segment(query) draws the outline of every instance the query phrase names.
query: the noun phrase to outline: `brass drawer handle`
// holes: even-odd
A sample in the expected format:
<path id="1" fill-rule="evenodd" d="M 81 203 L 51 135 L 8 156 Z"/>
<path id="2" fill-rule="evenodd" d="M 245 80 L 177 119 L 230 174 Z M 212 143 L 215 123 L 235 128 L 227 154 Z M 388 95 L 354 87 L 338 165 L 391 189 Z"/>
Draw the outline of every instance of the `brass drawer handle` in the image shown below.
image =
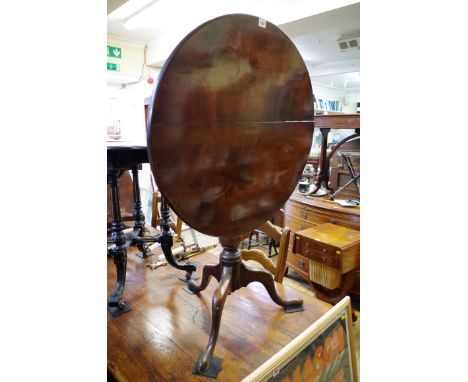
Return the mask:
<path id="1" fill-rule="evenodd" d="M 321 251 L 324 253 L 328 252 L 327 251 L 327 249 L 325 248 Z"/>
<path id="2" fill-rule="evenodd" d="M 337 220 L 333 218 L 331 219 L 330 220 L 331 225 L 332 224 L 336 224 L 337 222 Z"/>
<path id="3" fill-rule="evenodd" d="M 306 249 L 304 252 L 304 254 L 307 254 L 305 255 L 309 254 L 310 250 L 309 252 L 309 249 Z"/>
<path id="4" fill-rule="evenodd" d="M 303 218 L 306 219 L 307 219 L 307 215 L 308 217 L 307 212 L 303 211 L 302 214 Z"/>
<path id="5" fill-rule="evenodd" d="M 300 261 L 298 263 L 301 268 L 304 268 L 305 264 L 306 263 L 302 260 L 298 260 Z"/>

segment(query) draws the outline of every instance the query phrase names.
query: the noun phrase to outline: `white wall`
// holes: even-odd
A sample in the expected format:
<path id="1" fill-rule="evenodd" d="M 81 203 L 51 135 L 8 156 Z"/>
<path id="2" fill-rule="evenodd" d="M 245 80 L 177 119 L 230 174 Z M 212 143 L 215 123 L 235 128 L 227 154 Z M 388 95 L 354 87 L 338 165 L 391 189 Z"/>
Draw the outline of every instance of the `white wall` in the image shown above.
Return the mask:
<path id="1" fill-rule="evenodd" d="M 118 79 L 136 79 L 140 76 L 142 65 L 144 61 L 144 50 L 145 44 L 141 42 L 133 41 L 113 36 L 107 36 L 107 45 L 121 48 L 122 54 L 120 58 L 107 57 L 107 62 L 112 63 L 120 64 L 120 69 L 118 72 L 110 71 L 107 72 L 108 81 L 113 78 Z"/>
<path id="2" fill-rule="evenodd" d="M 344 102 L 344 92 L 326 87 L 315 85 L 312 83 L 313 92 L 315 96 L 316 100 L 320 98 L 326 100 L 338 100 L 342 102 Z"/>
<path id="3" fill-rule="evenodd" d="M 360 91 L 348 91 L 333 89 L 326 87 L 312 84 L 314 94 L 316 99 L 331 100 L 337 100 L 343 102 L 343 107 L 342 112 L 347 113 L 356 113 L 356 104 L 360 99 Z"/>
<path id="4" fill-rule="evenodd" d="M 122 49 L 122 59 L 108 58 L 108 62 L 120 64 L 120 72 L 107 71 L 107 93 L 109 102 L 108 115 L 108 124 L 112 124 L 114 120 L 120 120 L 121 136 L 121 141 L 127 144 L 146 146 L 146 130 L 144 108 L 144 99 L 151 97 L 160 69 L 144 68 L 142 78 L 142 67 L 144 63 L 144 44 L 111 37 L 108 37 L 107 44 Z M 148 224 L 151 220 L 151 203 L 152 197 L 151 172 L 149 164 L 143 164 L 143 169 L 139 173 L 139 178 L 142 207 Z M 148 84 L 148 74 L 155 80 L 152 84 Z"/>
<path id="5" fill-rule="evenodd" d="M 344 96 L 345 100 L 345 104 L 343 108 L 343 111 L 347 113 L 356 113 L 357 111 L 357 104 L 360 100 L 360 92 L 358 91 L 354 91 L 350 92 L 345 92 Z"/>
<path id="6" fill-rule="evenodd" d="M 144 44 L 114 37 L 109 36 L 107 40 L 108 45 L 121 48 L 122 52 L 122 56 L 120 59 L 108 57 L 108 62 L 117 63 L 120 65 L 120 71 L 116 72 L 112 71 L 107 71 L 108 93 L 109 104 L 108 117 L 108 124 L 115 120 L 120 120 L 121 140 L 137 145 L 141 144 L 146 145 L 146 129 L 144 117 L 144 100 L 151 96 L 156 80 L 160 70 L 144 67 Z M 148 83 L 148 75 L 154 79 L 153 85 Z"/>

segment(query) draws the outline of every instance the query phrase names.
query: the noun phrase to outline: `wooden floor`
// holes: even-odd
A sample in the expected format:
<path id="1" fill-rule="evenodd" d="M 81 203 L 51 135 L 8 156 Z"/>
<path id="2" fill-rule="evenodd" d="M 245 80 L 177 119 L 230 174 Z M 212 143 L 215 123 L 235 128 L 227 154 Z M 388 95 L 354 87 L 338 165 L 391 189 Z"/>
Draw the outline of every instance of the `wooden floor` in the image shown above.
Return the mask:
<path id="1" fill-rule="evenodd" d="M 211 300 L 217 281 L 213 278 L 207 289 L 198 295 L 191 295 L 181 289 L 186 284 L 176 278 L 184 274 L 168 265 L 151 271 L 144 263 L 153 262 L 155 255 L 145 261 L 133 253 L 129 253 L 125 297 L 132 306 L 132 311 L 115 318 L 108 315 L 108 370 L 118 381 L 213 381 L 213 379 L 201 376 L 192 375 L 192 369 L 201 352 L 207 345 L 211 323 Z M 273 303 L 262 285 L 254 283 L 231 294 L 225 304 L 219 336 L 214 356 L 223 358 L 222 369 L 216 381 L 240 381 L 304 330 L 331 308 L 328 304 L 315 298 L 311 291 L 296 286 L 286 278 L 283 285 L 276 284 L 281 297 L 304 299 L 304 312 L 285 314 L 282 308 Z M 197 263 L 197 275 L 201 274 L 203 264 L 218 262 L 217 249 L 192 258 Z M 115 267 L 111 258 L 108 262 L 108 292 L 112 291 L 115 281 Z"/>

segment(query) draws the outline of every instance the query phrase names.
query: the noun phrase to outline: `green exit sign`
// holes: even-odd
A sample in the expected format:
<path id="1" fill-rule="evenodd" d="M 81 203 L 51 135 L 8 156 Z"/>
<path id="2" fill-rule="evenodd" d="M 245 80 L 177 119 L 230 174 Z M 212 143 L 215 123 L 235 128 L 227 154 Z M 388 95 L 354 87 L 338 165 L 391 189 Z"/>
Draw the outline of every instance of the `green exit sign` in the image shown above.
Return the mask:
<path id="1" fill-rule="evenodd" d="M 118 71 L 120 70 L 120 66 L 119 64 L 111 63 L 107 63 L 107 70 L 114 71 Z"/>
<path id="2" fill-rule="evenodd" d="M 107 49 L 107 56 L 110 57 L 117 58 L 121 58 L 121 48 L 110 46 L 108 44 Z"/>

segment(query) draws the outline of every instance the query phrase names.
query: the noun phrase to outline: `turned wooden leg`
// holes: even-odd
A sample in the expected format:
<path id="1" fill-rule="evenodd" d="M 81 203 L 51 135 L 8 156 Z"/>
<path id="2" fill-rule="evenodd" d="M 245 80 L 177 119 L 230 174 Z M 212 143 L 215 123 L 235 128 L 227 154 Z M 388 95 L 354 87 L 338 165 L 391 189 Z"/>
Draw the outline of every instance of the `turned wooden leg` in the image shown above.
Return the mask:
<path id="1" fill-rule="evenodd" d="M 134 200 L 133 208 L 133 212 L 132 217 L 135 222 L 134 225 L 134 231 L 139 237 L 143 237 L 145 222 L 145 218 L 142 209 L 139 184 L 138 171 L 138 165 L 134 165 L 132 168 L 133 182 L 133 202 Z"/>
<path id="2" fill-rule="evenodd" d="M 295 299 L 285 300 L 278 295 L 272 274 L 263 270 L 250 268 L 249 266 L 244 263 L 241 263 L 240 276 L 242 286 L 246 286 L 252 282 L 260 282 L 265 288 L 273 301 L 279 305 L 284 307 L 299 306 L 303 305 L 303 301 L 299 299 Z"/>
<path id="3" fill-rule="evenodd" d="M 194 293 L 198 293 L 204 290 L 208 285 L 211 279 L 211 277 L 215 277 L 219 283 L 221 276 L 221 264 L 207 264 L 203 269 L 202 275 L 202 279 L 200 284 L 198 287 L 191 279 L 188 283 L 188 289 Z"/>
<path id="4" fill-rule="evenodd" d="M 329 177 L 329 162 L 327 157 L 328 135 L 330 131 L 330 128 L 321 128 L 321 149 L 319 161 L 320 172 L 317 178 L 316 184 L 314 190 L 309 194 L 314 194 L 318 192 L 323 184 L 326 189 L 330 189 L 328 185 Z"/>
<path id="5" fill-rule="evenodd" d="M 133 208 L 133 212 L 132 217 L 134 221 L 134 225 L 133 230 L 135 235 L 140 238 L 144 237 L 145 223 L 145 218 L 142 209 L 139 184 L 138 171 L 138 165 L 132 166 L 133 184 L 133 202 L 134 200 Z M 149 257 L 148 253 L 147 248 L 143 242 L 137 243 L 137 247 L 141 253 L 140 257 Z"/>
<path id="6" fill-rule="evenodd" d="M 212 303 L 212 323 L 211 332 L 208 344 L 205 350 L 201 354 L 195 366 L 196 371 L 200 373 L 207 369 L 213 356 L 213 354 L 216 344 L 219 332 L 222 314 L 225 301 L 227 297 L 231 292 L 231 280 L 233 269 L 233 267 L 223 267 L 220 282 L 213 296 Z"/>
<path id="7" fill-rule="evenodd" d="M 125 303 L 123 299 L 123 295 L 125 286 L 127 259 L 126 239 L 123 230 L 121 218 L 118 179 L 118 171 L 112 171 L 110 177 L 112 204 L 112 234 L 111 238 L 114 243 L 112 250 L 117 273 L 117 279 L 115 288 L 111 294 L 108 301 L 108 306 L 114 308 L 124 309 Z"/>

